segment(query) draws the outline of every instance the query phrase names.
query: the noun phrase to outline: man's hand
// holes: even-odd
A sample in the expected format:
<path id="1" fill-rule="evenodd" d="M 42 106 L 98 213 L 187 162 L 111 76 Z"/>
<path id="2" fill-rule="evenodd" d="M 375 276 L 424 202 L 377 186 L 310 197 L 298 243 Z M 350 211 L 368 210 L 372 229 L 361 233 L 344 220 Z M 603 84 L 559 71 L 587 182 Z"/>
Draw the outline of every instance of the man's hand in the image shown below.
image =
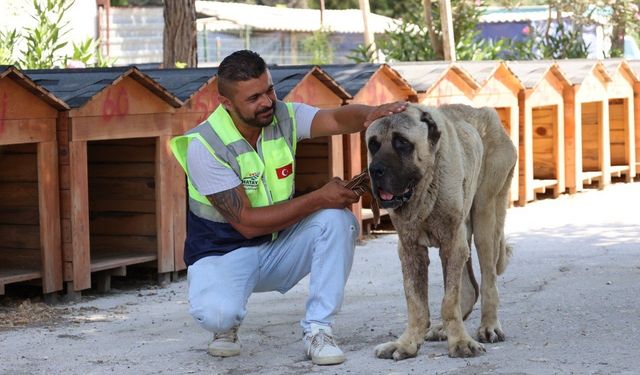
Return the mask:
<path id="1" fill-rule="evenodd" d="M 323 208 L 344 208 L 358 201 L 360 196 L 350 189 L 345 186 L 345 182 L 339 178 L 335 177 L 322 187 L 314 192 L 320 201 L 320 206 Z"/>
<path id="2" fill-rule="evenodd" d="M 389 103 L 377 106 L 374 110 L 370 112 L 365 121 L 364 126 L 366 128 L 374 121 L 379 118 L 401 112 L 405 111 L 408 105 L 406 101 L 396 101 L 398 102 Z"/>

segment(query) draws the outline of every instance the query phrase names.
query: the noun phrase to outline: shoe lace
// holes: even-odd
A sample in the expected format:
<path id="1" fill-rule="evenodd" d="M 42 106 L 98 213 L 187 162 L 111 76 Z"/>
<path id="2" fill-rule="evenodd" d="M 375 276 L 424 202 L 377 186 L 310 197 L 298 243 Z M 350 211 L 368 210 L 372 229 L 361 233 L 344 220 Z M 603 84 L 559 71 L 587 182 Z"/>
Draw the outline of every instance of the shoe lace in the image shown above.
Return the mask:
<path id="1" fill-rule="evenodd" d="M 220 340 L 224 341 L 235 342 L 237 339 L 237 335 L 238 327 L 236 326 L 225 332 L 218 333 L 214 334 L 214 340 Z"/>
<path id="2" fill-rule="evenodd" d="M 335 341 L 333 336 L 328 334 L 323 330 L 319 330 L 316 334 L 312 336 L 310 345 L 307 354 L 312 354 L 310 353 L 315 351 L 322 348 L 325 344 L 336 347 L 337 345 Z"/>

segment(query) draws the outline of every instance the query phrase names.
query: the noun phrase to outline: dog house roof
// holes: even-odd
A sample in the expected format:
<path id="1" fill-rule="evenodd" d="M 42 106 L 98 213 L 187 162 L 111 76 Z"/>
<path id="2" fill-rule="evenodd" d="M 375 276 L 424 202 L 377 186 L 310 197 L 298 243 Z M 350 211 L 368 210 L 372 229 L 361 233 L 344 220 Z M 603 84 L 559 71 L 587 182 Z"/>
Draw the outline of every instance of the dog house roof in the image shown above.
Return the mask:
<path id="1" fill-rule="evenodd" d="M 302 80 L 310 74 L 327 86 L 334 94 L 343 100 L 351 99 L 352 97 L 336 80 L 320 67 L 313 65 L 293 65 L 291 66 L 270 66 L 269 68 L 273 82 L 277 97 L 281 99 L 285 98 Z"/>
<path id="2" fill-rule="evenodd" d="M 188 101 L 199 91 L 205 86 L 213 82 L 217 73 L 217 68 L 187 68 L 183 69 L 144 69 L 143 72 L 168 90 L 174 95 L 184 102 Z"/>
<path id="3" fill-rule="evenodd" d="M 455 64 L 441 61 L 435 61 L 433 62 L 400 62 L 392 64 L 392 68 L 396 70 L 417 92 L 422 93 L 426 92 L 437 83 L 444 74 L 450 69 L 454 70 L 463 80 L 467 84 L 473 89 L 477 89 L 479 84 L 465 71 Z"/>
<path id="4" fill-rule="evenodd" d="M 65 102 L 72 108 L 82 107 L 96 95 L 109 86 L 116 84 L 123 78 L 129 76 L 157 95 L 169 104 L 176 108 L 181 106 L 182 102 L 165 88 L 135 67 L 119 67 L 115 68 L 100 68 L 66 69 L 27 70 L 23 72 L 36 83 L 54 94 Z"/>
<path id="5" fill-rule="evenodd" d="M 533 60 L 531 61 L 508 61 L 507 64 L 510 70 L 513 72 L 526 88 L 533 88 L 541 81 L 542 81 L 547 72 L 551 71 L 555 77 L 565 84 L 569 85 L 571 84 L 567 77 L 562 72 L 554 61 L 548 60 Z"/>
<path id="6" fill-rule="evenodd" d="M 33 81 L 30 77 L 26 76 L 23 72 L 12 66 L 4 65 L 0 65 L 0 78 L 8 77 L 14 79 L 19 85 L 40 98 L 50 105 L 59 110 L 64 110 L 69 109 L 69 106 L 62 100 L 50 92 L 44 87 Z"/>

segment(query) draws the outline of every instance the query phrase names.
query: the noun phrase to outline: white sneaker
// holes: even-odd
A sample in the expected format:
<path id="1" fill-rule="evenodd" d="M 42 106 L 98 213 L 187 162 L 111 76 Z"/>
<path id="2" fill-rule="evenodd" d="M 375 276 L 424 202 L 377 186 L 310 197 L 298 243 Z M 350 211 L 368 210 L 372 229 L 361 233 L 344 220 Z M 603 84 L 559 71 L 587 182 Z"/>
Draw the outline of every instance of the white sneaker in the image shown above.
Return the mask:
<path id="1" fill-rule="evenodd" d="M 303 338 L 307 358 L 311 359 L 314 364 L 321 365 L 330 365 L 339 364 L 345 361 L 345 356 L 341 349 L 337 345 L 332 334 L 332 331 L 330 327 L 311 323 L 311 332 L 305 334 Z"/>
<path id="2" fill-rule="evenodd" d="M 213 356 L 218 357 L 229 357 L 239 355 L 241 347 L 237 336 L 238 326 L 236 326 L 226 332 L 222 333 L 214 334 L 213 340 L 208 346 L 208 353 Z"/>

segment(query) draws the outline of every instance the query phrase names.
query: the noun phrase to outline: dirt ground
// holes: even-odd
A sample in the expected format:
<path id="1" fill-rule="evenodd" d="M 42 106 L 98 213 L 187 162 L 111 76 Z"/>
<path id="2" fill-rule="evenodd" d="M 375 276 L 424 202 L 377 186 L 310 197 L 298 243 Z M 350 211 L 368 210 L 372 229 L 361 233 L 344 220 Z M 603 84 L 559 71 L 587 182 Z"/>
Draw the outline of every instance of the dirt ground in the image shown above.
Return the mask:
<path id="1" fill-rule="evenodd" d="M 120 283 L 110 294 L 85 296 L 81 302 L 48 306 L 33 300 L 0 299 L 0 374 L 408 374 L 637 374 L 640 367 L 638 348 L 640 336 L 640 183 L 612 185 L 603 191 L 591 190 L 580 194 L 535 202 L 524 207 L 508 209 L 507 235 L 515 250 L 510 265 L 499 281 L 501 297 L 500 316 L 507 338 L 506 342 L 486 345 L 487 352 L 479 357 L 464 359 L 448 358 L 445 343 L 424 343 L 416 358 L 397 362 L 373 357 L 373 347 L 400 335 L 406 323 L 406 310 L 399 264 L 395 249 L 398 240 L 395 234 L 381 235 L 358 247 L 342 310 L 338 316 L 334 331 L 348 359 L 343 365 L 328 367 L 314 366 L 304 358 L 298 321 L 303 315 L 307 284 L 306 280 L 285 295 L 274 293 L 255 294 L 250 298 L 247 318 L 239 331 L 244 350 L 238 358 L 216 359 L 205 354 L 210 335 L 198 327 L 189 316 L 185 278 L 162 289 L 149 283 L 136 286 Z M 438 321 L 443 282 L 437 251 L 431 249 L 430 305 L 434 321 Z M 479 308 L 478 304 L 466 324 L 473 335 L 479 323 Z"/>

